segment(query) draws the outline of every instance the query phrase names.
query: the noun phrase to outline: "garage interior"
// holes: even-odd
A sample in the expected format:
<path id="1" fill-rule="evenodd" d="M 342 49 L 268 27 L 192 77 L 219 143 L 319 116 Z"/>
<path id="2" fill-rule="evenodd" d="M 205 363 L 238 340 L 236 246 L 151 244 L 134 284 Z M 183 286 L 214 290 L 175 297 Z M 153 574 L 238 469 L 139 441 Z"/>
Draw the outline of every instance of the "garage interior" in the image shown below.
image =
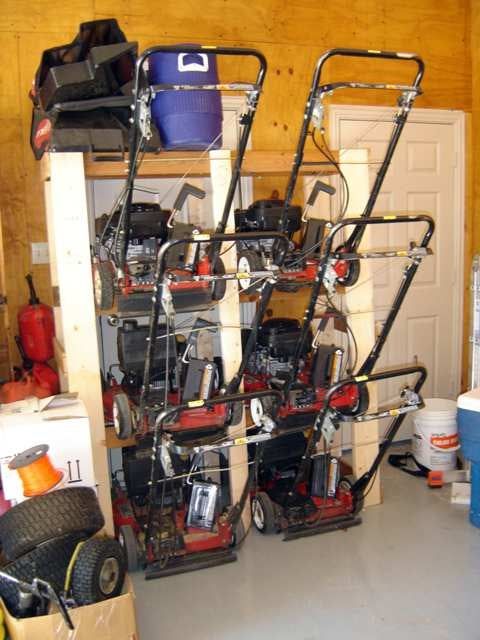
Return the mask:
<path id="1" fill-rule="evenodd" d="M 399 637 L 420 632 L 426 638 L 475 639 L 480 515 L 480 269 L 480 238 L 476 220 L 480 191 L 476 152 L 480 145 L 480 8 L 475 1 L 340 2 L 319 6 L 308 0 L 260 0 L 252 6 L 232 0 L 209 0 L 202 6 L 167 0 L 158 10 L 142 0 L 93 0 L 61 6 L 5 0 L 0 9 L 0 138 L 5 157 L 0 166 L 0 638 L 174 638 L 190 629 L 200 639 L 262 637 L 313 639 L 330 633 L 353 638 Z"/>

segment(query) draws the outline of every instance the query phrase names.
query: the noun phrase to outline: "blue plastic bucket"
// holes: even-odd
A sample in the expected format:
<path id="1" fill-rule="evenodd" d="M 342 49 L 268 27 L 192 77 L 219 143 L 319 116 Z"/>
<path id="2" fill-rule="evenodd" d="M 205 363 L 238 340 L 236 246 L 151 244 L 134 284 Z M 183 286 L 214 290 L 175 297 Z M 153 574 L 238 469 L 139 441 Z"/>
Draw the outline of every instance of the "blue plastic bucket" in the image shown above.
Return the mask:
<path id="1" fill-rule="evenodd" d="M 471 461 L 471 493 L 469 519 L 473 525 L 480 528 L 480 389 L 476 388 L 459 396 L 457 400 L 458 412 L 457 416 L 458 422 L 460 442 L 465 458 Z"/>
<path id="2" fill-rule="evenodd" d="M 172 91 L 157 92 L 151 106 L 152 118 L 159 132 L 163 147 L 168 150 L 192 150 L 219 149 L 222 145 L 222 107 L 220 91 Z M 184 53 L 156 53 L 149 58 L 149 77 L 151 84 L 178 84 L 189 85 L 218 83 L 218 75 L 216 57 L 213 53 L 196 53 L 188 51 Z"/>

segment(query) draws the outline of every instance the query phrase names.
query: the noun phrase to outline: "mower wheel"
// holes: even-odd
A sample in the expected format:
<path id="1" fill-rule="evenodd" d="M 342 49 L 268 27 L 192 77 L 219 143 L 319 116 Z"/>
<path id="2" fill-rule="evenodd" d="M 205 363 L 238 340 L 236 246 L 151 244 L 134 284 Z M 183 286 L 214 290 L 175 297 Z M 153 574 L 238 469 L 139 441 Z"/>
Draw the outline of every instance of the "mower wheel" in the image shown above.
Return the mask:
<path id="1" fill-rule="evenodd" d="M 237 401 L 230 404 L 229 411 L 228 426 L 234 426 L 238 425 L 241 421 L 243 416 L 243 404 L 241 401 Z"/>
<path id="2" fill-rule="evenodd" d="M 122 525 L 119 530 L 118 536 L 118 540 L 123 550 L 128 571 L 131 572 L 137 571 L 139 567 L 139 563 L 137 539 L 134 529 L 131 525 Z"/>
<path id="3" fill-rule="evenodd" d="M 0 540 L 4 554 L 7 560 L 13 561 L 43 543 L 67 534 L 80 533 L 91 535 L 100 530 L 104 525 L 104 520 L 95 491 L 88 487 L 72 487 L 53 491 L 44 495 L 31 498 L 13 507 L 0 517 Z"/>
<path id="4" fill-rule="evenodd" d="M 241 516 L 236 524 L 234 530 L 232 533 L 232 538 L 230 546 L 232 548 L 237 548 L 242 545 L 246 537 L 245 527 L 244 526 L 242 517 Z"/>
<path id="5" fill-rule="evenodd" d="M 76 604 L 80 606 L 91 604 L 118 596 L 122 591 L 126 570 L 124 553 L 118 541 L 111 538 L 92 538 L 83 544 L 74 563 L 71 581 L 71 591 Z"/>
<path id="6" fill-rule="evenodd" d="M 353 507 L 352 514 L 357 516 L 363 508 L 364 500 L 363 495 L 360 497 L 356 495 L 356 494 L 352 492 L 353 503 Z M 348 476 L 344 476 L 340 478 L 338 485 L 341 488 L 345 491 L 350 491 L 351 493 L 353 487 L 353 483 Z"/>
<path id="7" fill-rule="evenodd" d="M 102 262 L 95 262 L 92 267 L 93 274 L 94 296 L 97 309 L 102 310 L 110 309 L 113 305 L 114 301 L 114 275 L 113 264 L 107 260 Z"/>
<path id="8" fill-rule="evenodd" d="M 255 527 L 261 534 L 269 534 L 274 533 L 278 530 L 275 505 L 266 492 L 259 492 L 252 498 L 252 519 Z"/>
<path id="9" fill-rule="evenodd" d="M 212 300 L 217 301 L 222 300 L 224 296 L 226 291 L 226 280 L 220 280 L 213 281 L 212 294 Z M 226 271 L 225 266 L 222 259 L 218 257 L 214 265 L 213 270 L 213 275 L 225 275 Z"/>
<path id="10" fill-rule="evenodd" d="M 250 411 L 251 417 L 253 421 L 256 426 L 261 426 L 263 416 L 270 415 L 273 406 L 273 402 L 271 397 L 265 396 L 267 397 L 260 397 L 254 398 L 250 400 Z"/>
<path id="11" fill-rule="evenodd" d="M 252 250 L 244 250 L 239 252 L 237 260 L 237 269 L 239 273 L 248 273 L 257 272 L 263 270 L 262 257 Z M 258 279 L 252 278 L 240 278 L 239 281 L 240 289 L 245 291 L 246 289 L 257 290 L 256 284 L 258 283 Z"/>
<path id="12" fill-rule="evenodd" d="M 67 535 L 55 538 L 43 543 L 14 561 L 2 567 L 1 571 L 19 580 L 29 583 L 35 578 L 39 578 L 49 582 L 58 593 L 63 591 L 68 567 L 78 544 L 84 541 L 89 535 L 78 533 L 71 533 Z M 12 615 L 16 617 L 26 617 L 34 614 L 36 599 L 20 591 L 17 585 L 0 576 L 0 594 Z"/>
<path id="13" fill-rule="evenodd" d="M 358 416 L 364 414 L 368 410 L 369 404 L 369 394 L 367 386 L 364 384 L 360 384 L 358 387 L 358 397 L 356 403 L 350 407 L 345 407 L 337 408 L 336 411 L 340 414 L 346 416 Z"/>
<path id="14" fill-rule="evenodd" d="M 134 429 L 133 426 L 132 412 L 128 396 L 124 393 L 116 393 L 113 398 L 113 423 L 116 435 L 121 440 L 129 439 L 133 434 Z"/>
<path id="15" fill-rule="evenodd" d="M 348 262 L 347 267 L 347 271 L 346 275 L 337 279 L 337 282 L 341 285 L 348 287 L 355 285 L 357 283 L 360 273 L 360 260 L 352 260 Z M 345 252 L 348 248 L 344 245 L 340 245 L 336 250 L 337 253 Z"/>

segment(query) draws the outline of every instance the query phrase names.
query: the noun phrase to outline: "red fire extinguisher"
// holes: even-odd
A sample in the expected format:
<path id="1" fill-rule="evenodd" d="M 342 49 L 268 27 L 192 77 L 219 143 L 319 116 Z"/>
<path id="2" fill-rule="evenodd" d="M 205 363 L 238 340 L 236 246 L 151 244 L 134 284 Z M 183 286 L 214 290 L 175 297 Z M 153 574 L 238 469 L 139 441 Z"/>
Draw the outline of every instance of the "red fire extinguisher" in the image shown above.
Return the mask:
<path id="1" fill-rule="evenodd" d="M 27 274 L 26 278 L 30 293 L 29 303 L 21 308 L 18 313 L 18 322 L 21 341 L 25 355 L 28 359 L 34 362 L 45 362 L 52 358 L 54 353 L 53 345 L 54 329 L 54 324 L 53 311 L 51 307 L 40 302 L 35 290 L 31 274 Z"/>

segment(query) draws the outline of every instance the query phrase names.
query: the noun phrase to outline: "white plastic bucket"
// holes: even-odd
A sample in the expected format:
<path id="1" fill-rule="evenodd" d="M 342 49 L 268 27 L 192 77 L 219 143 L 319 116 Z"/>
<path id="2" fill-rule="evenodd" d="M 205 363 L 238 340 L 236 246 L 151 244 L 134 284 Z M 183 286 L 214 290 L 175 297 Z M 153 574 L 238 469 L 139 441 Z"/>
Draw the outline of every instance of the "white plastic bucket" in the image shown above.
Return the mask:
<path id="1" fill-rule="evenodd" d="M 460 447 L 458 439 L 457 424 L 457 406 L 455 401 L 444 399 L 433 398 L 425 400 L 425 407 L 414 414 L 414 431 L 412 441 L 412 452 L 417 462 L 431 470 L 448 471 L 456 468 L 457 451 Z"/>

